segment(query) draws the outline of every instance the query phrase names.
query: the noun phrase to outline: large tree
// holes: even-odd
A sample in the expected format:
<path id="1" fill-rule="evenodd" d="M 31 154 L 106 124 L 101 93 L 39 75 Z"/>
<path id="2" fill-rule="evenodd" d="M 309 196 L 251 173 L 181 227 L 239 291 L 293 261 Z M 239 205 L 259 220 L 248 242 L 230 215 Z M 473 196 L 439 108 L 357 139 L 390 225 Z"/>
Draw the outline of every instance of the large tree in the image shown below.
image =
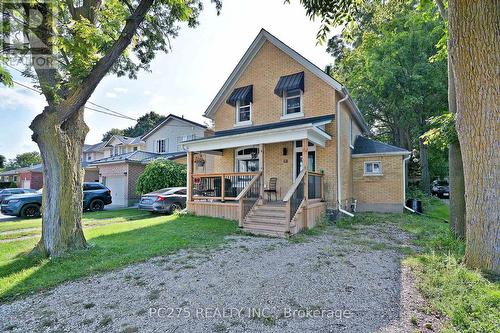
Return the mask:
<path id="1" fill-rule="evenodd" d="M 58 256 L 71 249 L 86 248 L 81 222 L 82 206 L 82 182 L 83 174 L 80 164 L 80 157 L 88 128 L 83 118 L 85 104 L 105 75 L 112 73 L 135 78 L 139 70 L 148 68 L 157 51 L 169 51 L 171 37 L 178 35 L 178 22 L 185 22 L 193 28 L 197 23 L 197 18 L 202 6 L 201 0 L 119 0 L 47 1 L 32 0 L 24 2 L 3 2 L 3 27 L 0 38 L 14 43 L 4 43 L 2 53 L 29 54 L 35 66 L 26 68 L 25 75 L 32 77 L 46 99 L 47 105 L 29 126 L 33 132 L 32 138 L 39 145 L 44 167 L 43 216 L 42 237 L 36 249 L 49 256 Z M 12 82 L 9 72 L 4 66 L 0 71 L 0 80 L 7 84 Z M 14 38 L 19 36 L 27 37 L 20 44 Z M 221 4 L 219 0 L 212 0 L 219 11 Z"/>
<path id="2" fill-rule="evenodd" d="M 9 169 L 11 169 L 27 167 L 38 164 L 42 163 L 42 160 L 39 152 L 33 151 L 34 152 L 29 152 L 23 153 L 16 155 L 16 157 L 8 162 L 6 166 Z"/>
<path id="3" fill-rule="evenodd" d="M 484 269 L 500 275 L 500 77 L 499 73 L 500 55 L 500 0 L 467 1 L 449 0 L 449 28 L 450 34 L 449 53 L 451 57 L 455 83 L 457 108 L 456 123 L 463 161 L 465 182 L 466 214 L 466 262 L 469 266 Z"/>
<path id="4" fill-rule="evenodd" d="M 498 72 L 500 36 L 500 0 L 449 0 L 448 14 L 449 18 L 449 38 L 448 51 L 451 58 L 450 77 L 454 84 L 456 99 L 456 122 L 464 170 L 466 206 L 466 262 L 469 267 L 478 268 L 500 274 L 500 193 L 500 120 L 500 77 Z M 325 40 L 332 26 L 340 26 L 354 22 L 360 5 L 369 1 L 357 0 L 300 0 L 310 18 L 321 18 L 322 25 L 318 33 L 319 40 Z"/>
<path id="5" fill-rule="evenodd" d="M 446 59 L 429 60 L 437 53 L 436 45 L 444 35 L 444 26 L 435 7 L 426 6 L 420 10 L 413 10 L 417 1 L 407 1 L 389 5 L 372 3 L 360 9 L 358 16 L 369 17 L 369 20 L 361 20 L 360 24 L 346 28 L 341 35 L 328 42 L 328 49 L 336 60 L 332 70 L 334 76 L 338 78 L 350 88 L 351 92 L 377 136 L 383 140 L 411 150 L 418 150 L 422 191 L 430 192 L 430 172 L 429 159 L 434 160 L 444 154 L 438 150 L 430 148 L 419 138 L 425 131 L 428 126 L 426 121 L 429 117 L 439 115 L 447 110 L 447 88 Z"/>
<path id="6" fill-rule="evenodd" d="M 5 166 L 6 159 L 5 156 L 1 155 L 0 156 L 0 169 L 3 169 Z"/>

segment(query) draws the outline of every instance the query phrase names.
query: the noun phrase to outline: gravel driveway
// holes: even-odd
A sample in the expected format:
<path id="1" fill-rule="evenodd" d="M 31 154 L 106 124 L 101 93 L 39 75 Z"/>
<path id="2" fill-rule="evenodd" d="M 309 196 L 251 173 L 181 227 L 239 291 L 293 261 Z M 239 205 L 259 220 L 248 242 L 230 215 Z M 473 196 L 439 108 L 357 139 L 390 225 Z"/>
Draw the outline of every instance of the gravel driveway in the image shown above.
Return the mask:
<path id="1" fill-rule="evenodd" d="M 62 285 L 50 291 L 0 306 L 0 329 L 18 332 L 62 331 L 73 332 L 320 332 L 423 332 L 439 329 L 442 319 L 424 310 L 427 306 L 413 286 L 412 274 L 399 263 L 409 248 L 409 237 L 393 224 L 377 224 L 345 229 L 329 227 L 321 235 L 298 238 L 294 241 L 256 237 L 231 237 L 222 248 L 205 252 L 182 252 L 169 256 L 156 258 L 142 264 L 132 265 L 120 270 Z"/>

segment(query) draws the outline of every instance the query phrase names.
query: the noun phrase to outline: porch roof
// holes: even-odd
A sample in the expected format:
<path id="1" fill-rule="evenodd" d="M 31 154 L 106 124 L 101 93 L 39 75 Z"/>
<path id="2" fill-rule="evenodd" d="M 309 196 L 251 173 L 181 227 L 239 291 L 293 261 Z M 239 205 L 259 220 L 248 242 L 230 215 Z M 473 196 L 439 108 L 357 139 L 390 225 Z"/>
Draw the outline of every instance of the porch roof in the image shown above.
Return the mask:
<path id="1" fill-rule="evenodd" d="M 213 136 L 183 142 L 183 147 L 189 151 L 205 151 L 259 144 L 264 144 L 291 141 L 306 139 L 320 146 L 324 147 L 326 140 L 330 140 L 331 136 L 318 126 L 321 126 L 329 123 L 334 120 L 334 114 L 323 116 L 304 118 L 267 124 L 246 127 L 242 127 L 229 130 L 219 131 L 215 132 Z"/>

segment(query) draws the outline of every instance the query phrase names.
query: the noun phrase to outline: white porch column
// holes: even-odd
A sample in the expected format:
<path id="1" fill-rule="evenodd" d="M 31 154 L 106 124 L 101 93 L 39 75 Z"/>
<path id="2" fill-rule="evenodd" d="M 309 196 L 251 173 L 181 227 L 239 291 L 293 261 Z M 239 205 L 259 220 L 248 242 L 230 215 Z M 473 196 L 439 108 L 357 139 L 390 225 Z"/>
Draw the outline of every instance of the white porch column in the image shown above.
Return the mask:
<path id="1" fill-rule="evenodd" d="M 304 199 L 303 214 L 304 228 L 307 228 L 308 224 L 307 217 L 308 193 L 308 143 L 309 143 L 308 139 L 303 139 L 302 142 L 302 160 L 303 170 L 305 171 L 304 178 Z"/>

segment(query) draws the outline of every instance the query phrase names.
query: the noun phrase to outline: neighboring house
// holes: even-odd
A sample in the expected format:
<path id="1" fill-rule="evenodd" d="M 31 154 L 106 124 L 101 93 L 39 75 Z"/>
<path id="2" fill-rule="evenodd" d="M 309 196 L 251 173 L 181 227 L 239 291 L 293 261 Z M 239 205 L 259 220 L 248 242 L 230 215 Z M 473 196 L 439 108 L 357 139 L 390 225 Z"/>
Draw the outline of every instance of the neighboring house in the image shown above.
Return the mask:
<path id="1" fill-rule="evenodd" d="M 145 165 L 155 159 L 161 158 L 169 159 L 182 164 L 186 164 L 186 153 L 181 146 L 182 141 L 204 137 L 207 130 L 206 126 L 174 115 L 169 115 L 167 118 L 150 131 L 141 137 L 131 138 L 115 135 L 102 145 L 98 150 L 102 154 L 99 159 L 89 160 L 87 169 L 96 168 L 99 181 L 111 190 L 113 199 L 113 204 L 125 207 L 136 203 L 140 197 L 136 192 L 137 177 L 144 172 Z M 84 158 L 88 151 L 84 150 Z M 208 170 L 206 166 L 201 170 Z"/>
<path id="2" fill-rule="evenodd" d="M 100 159 L 104 157 L 104 153 L 103 149 L 107 142 L 104 141 L 93 145 L 89 145 L 85 144 L 83 148 L 81 160 L 81 164 L 84 169 L 85 174 L 84 175 L 84 182 L 99 182 L 99 169 L 95 166 L 91 165 L 91 162 Z"/>
<path id="3" fill-rule="evenodd" d="M 12 182 L 16 183 L 16 187 L 29 189 L 33 189 L 37 190 L 43 187 L 43 169 L 42 164 L 38 164 L 28 167 L 20 168 L 12 170 L 7 171 L 0 173 L 0 182 Z"/>
<path id="4" fill-rule="evenodd" d="M 293 234 L 305 228 L 314 226 L 318 217 L 325 213 L 361 211 L 402 212 L 404 203 L 404 158 L 409 155 L 409 151 L 368 139 L 369 129 L 356 105 L 349 96 L 345 87 L 265 30 L 261 31 L 206 110 L 205 115 L 216 123 L 213 136 L 184 142 L 184 146 L 188 151 L 188 210 L 196 214 L 239 220 L 241 227 L 251 232 L 278 235 Z M 193 167 L 193 160 L 197 160 L 200 152 L 213 155 L 213 173 L 198 173 Z"/>

